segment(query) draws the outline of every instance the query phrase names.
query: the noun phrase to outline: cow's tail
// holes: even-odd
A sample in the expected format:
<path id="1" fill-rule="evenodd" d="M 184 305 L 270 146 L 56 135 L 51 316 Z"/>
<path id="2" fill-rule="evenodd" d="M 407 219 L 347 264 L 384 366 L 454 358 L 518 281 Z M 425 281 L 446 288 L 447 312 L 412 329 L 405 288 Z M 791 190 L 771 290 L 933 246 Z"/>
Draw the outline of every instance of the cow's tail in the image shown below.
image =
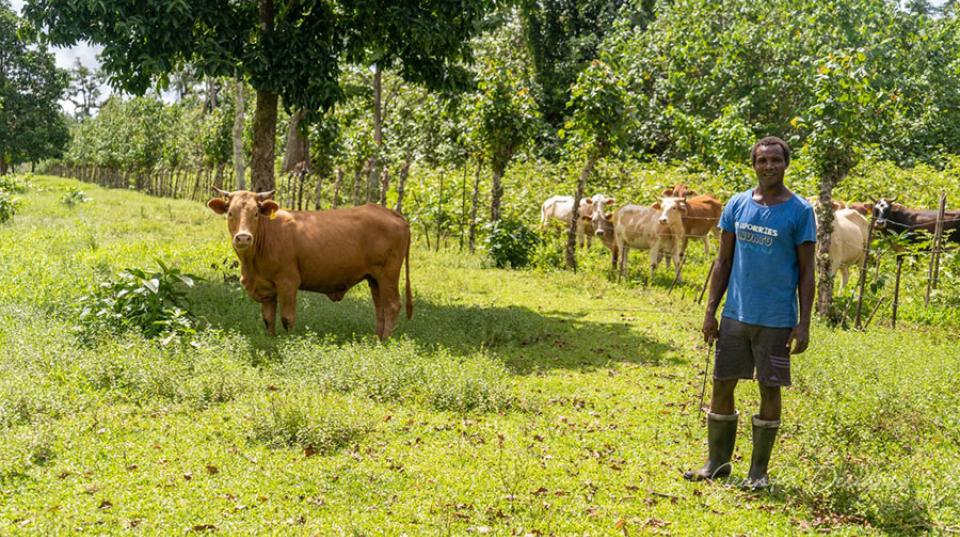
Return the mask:
<path id="1" fill-rule="evenodd" d="M 408 241 L 406 246 L 405 259 L 406 287 L 406 303 L 405 307 L 406 311 L 406 315 L 408 320 L 412 318 L 413 312 L 412 291 L 410 279 L 410 247 L 412 240 L 408 233 Z"/>

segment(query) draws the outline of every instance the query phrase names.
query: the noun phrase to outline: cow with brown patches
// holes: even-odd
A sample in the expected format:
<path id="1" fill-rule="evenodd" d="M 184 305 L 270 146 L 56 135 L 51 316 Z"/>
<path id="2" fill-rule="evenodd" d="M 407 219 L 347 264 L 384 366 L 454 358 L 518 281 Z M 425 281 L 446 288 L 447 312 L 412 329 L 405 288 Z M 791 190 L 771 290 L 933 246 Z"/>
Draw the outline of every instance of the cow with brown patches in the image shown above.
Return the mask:
<path id="1" fill-rule="evenodd" d="M 258 193 L 246 191 L 226 192 L 215 188 L 222 196 L 210 200 L 207 205 L 217 214 L 226 214 L 233 247 L 241 263 L 241 282 L 249 296 L 261 304 L 262 315 L 268 333 L 275 336 L 278 302 L 283 326 L 288 331 L 292 330 L 296 317 L 296 296 L 298 289 L 323 293 L 334 301 L 340 301 L 348 290 L 365 279 L 370 287 L 376 313 L 377 335 L 381 340 L 386 339 L 394 329 L 401 307 L 399 284 L 401 267 L 406 260 L 406 312 L 408 320 L 412 315 L 412 300 L 409 273 L 410 232 L 408 223 L 399 213 L 376 205 L 321 211 L 285 211 L 271 198 L 273 192 Z"/>

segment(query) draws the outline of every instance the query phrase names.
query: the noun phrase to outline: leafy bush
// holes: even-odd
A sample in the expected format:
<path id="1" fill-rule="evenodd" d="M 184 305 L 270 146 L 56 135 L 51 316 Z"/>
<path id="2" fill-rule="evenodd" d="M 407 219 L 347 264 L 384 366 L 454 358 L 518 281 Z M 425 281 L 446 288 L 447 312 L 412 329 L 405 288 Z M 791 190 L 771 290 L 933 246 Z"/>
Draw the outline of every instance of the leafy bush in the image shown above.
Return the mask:
<path id="1" fill-rule="evenodd" d="M 13 175 L 4 175 L 0 177 L 0 191 L 5 191 L 9 193 L 25 193 L 27 190 L 27 182 L 18 177 Z"/>
<path id="2" fill-rule="evenodd" d="M 183 286 L 192 287 L 197 277 L 168 267 L 157 259 L 160 270 L 150 273 L 138 268 L 128 268 L 123 270 L 114 278 L 100 284 L 94 292 L 79 299 L 82 309 L 80 315 L 81 327 L 89 329 L 105 329 L 113 333 L 128 329 L 139 329 L 147 337 L 155 337 L 163 334 L 171 337 L 194 333 L 195 320 L 189 311 L 189 304 Z"/>
<path id="3" fill-rule="evenodd" d="M 19 202 L 7 192 L 0 190 L 0 223 L 6 222 L 15 215 Z"/>
<path id="4" fill-rule="evenodd" d="M 530 263 L 531 257 L 540 240 L 539 236 L 519 220 L 503 219 L 485 226 L 488 232 L 485 242 L 487 250 L 497 267 L 502 268 L 506 267 L 517 268 L 526 266 Z"/>
<path id="5" fill-rule="evenodd" d="M 66 194 L 60 200 L 61 204 L 71 208 L 80 203 L 86 203 L 92 200 L 83 191 L 74 187 L 68 189 Z"/>

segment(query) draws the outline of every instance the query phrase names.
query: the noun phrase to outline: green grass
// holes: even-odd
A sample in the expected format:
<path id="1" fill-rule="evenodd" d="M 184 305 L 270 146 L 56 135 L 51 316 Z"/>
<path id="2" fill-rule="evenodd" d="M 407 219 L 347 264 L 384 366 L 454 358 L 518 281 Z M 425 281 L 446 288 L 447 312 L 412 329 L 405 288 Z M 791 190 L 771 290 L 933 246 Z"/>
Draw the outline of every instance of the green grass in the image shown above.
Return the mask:
<path id="1" fill-rule="evenodd" d="M 239 287 L 223 220 L 198 203 L 160 199 L 42 176 L 34 180 L 17 214 L 0 231 L 0 534 L 174 534 L 215 530 L 220 534 L 389 535 L 480 534 L 513 535 L 761 534 L 830 531 L 841 534 L 948 532 L 960 528 L 960 358 L 954 329 L 908 323 L 895 332 L 878 322 L 866 334 L 815 325 L 811 350 L 795 359 L 795 386 L 785 392 L 784 424 L 771 468 L 777 486 L 770 493 L 744 494 L 730 482 L 691 485 L 680 478 L 681 470 L 702 462 L 705 435 L 698 403 L 706 349 L 697 339 L 702 309 L 693 301 L 707 266 L 694 244 L 686 284 L 668 293 L 670 279 L 663 270 L 650 288 L 640 283 L 640 268 L 623 284 L 607 280 L 605 255 L 596 244 L 577 274 L 552 270 L 512 271 L 490 269 L 486 260 L 452 251 L 431 252 L 417 244 L 411 255 L 416 314 L 385 345 L 376 342 L 369 293 L 361 285 L 337 305 L 320 295 L 300 294 L 297 329 L 274 338 L 265 335 L 256 306 Z M 125 267 L 155 268 L 154 258 L 205 279 L 186 292 L 201 326 L 196 337 L 167 341 L 130 332 L 82 341 L 78 334 L 79 296 Z M 733 478 L 744 477 L 750 456 L 748 420 L 742 420 Z M 757 410 L 756 389 L 746 382 L 737 395 L 744 417 Z M 81 187 L 93 200 L 67 209 L 59 201 L 70 188 Z"/>

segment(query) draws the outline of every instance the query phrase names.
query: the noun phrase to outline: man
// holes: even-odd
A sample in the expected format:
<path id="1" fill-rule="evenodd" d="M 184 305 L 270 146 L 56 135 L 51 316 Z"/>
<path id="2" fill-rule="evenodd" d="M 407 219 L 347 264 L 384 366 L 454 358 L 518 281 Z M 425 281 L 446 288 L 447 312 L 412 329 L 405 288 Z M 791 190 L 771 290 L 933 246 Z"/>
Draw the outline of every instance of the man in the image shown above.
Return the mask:
<path id="1" fill-rule="evenodd" d="M 769 486 L 767 468 L 780 422 L 781 408 L 781 386 L 790 386 L 790 355 L 802 353 L 809 344 L 809 328 L 814 291 L 814 253 L 816 230 L 813 209 L 807 201 L 784 186 L 784 175 L 790 159 L 790 148 L 780 137 L 766 137 L 757 142 L 751 152 L 751 160 L 758 179 L 757 187 L 734 196 L 724 209 L 719 224 L 722 231 L 720 249 L 711 281 L 709 300 L 702 329 L 707 344 L 716 340 L 713 392 L 708 421 L 709 459 L 701 469 L 685 472 L 685 478 L 696 481 L 730 475 L 739 414 L 735 408 L 734 391 L 739 379 L 757 379 L 761 398 L 759 413 L 753 417 L 753 451 L 745 487 L 758 490 Z M 716 312 L 725 291 L 727 295 L 722 322 L 718 325 Z"/>

